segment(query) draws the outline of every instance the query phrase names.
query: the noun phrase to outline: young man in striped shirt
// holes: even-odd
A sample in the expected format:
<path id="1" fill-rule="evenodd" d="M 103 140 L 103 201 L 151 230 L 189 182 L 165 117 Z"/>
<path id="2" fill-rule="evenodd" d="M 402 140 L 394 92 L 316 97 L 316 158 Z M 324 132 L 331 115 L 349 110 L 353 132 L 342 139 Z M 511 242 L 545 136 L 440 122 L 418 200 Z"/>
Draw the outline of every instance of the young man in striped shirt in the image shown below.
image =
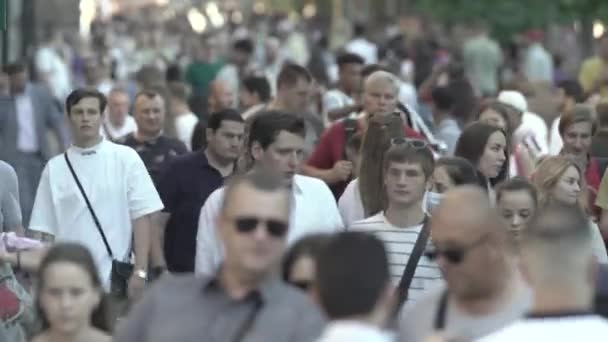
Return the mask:
<path id="1" fill-rule="evenodd" d="M 433 154 L 429 148 L 406 140 L 400 144 L 393 145 L 384 155 L 383 170 L 383 180 L 386 199 L 386 205 L 384 210 L 366 219 L 353 223 L 350 229 L 374 234 L 384 242 L 388 255 L 390 267 L 390 273 L 393 284 L 397 285 L 400 281 L 411 254 L 422 229 L 425 216 L 422 207 L 423 198 L 429 182 L 434 166 Z M 408 303 L 420 298 L 421 294 L 440 279 L 440 272 L 436 264 L 429 261 L 422 256 L 418 262 L 408 293 Z"/>

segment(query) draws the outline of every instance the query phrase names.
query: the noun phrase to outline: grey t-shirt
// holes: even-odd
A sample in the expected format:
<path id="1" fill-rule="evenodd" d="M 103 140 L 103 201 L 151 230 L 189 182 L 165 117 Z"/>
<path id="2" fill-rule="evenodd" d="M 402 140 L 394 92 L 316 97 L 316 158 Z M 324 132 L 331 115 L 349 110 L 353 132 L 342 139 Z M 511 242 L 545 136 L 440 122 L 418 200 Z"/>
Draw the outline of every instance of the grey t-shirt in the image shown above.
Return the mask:
<path id="1" fill-rule="evenodd" d="M 17 176 L 13 168 L 8 164 L 6 162 L 0 161 L 0 232 L 5 232 L 15 228 L 21 225 L 21 213 L 19 203 L 18 181 Z"/>
<path id="2" fill-rule="evenodd" d="M 448 301 L 445 318 L 444 334 L 447 338 L 459 341 L 471 341 L 493 332 L 522 317 L 531 307 L 533 302 L 532 292 L 527 288 L 522 286 L 516 297 L 510 301 L 508 306 L 499 311 L 489 315 L 481 316 L 475 316 L 462 312 Z M 445 289 L 445 285 L 429 292 L 412 306 L 405 308 L 400 318 L 400 342 L 419 342 L 435 333 L 434 323 L 442 294 Z"/>

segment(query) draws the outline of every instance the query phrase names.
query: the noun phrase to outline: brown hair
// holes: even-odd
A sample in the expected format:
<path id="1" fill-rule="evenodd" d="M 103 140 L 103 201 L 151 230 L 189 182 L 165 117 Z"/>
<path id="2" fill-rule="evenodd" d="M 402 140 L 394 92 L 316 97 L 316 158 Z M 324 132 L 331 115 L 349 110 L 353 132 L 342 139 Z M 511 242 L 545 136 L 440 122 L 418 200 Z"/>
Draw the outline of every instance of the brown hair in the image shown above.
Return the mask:
<path id="1" fill-rule="evenodd" d="M 595 134 L 596 128 L 596 124 L 595 115 L 593 111 L 593 108 L 585 104 L 576 104 L 573 108 L 567 111 L 561 116 L 560 121 L 558 128 L 561 137 L 563 137 L 566 130 L 571 126 L 577 123 L 588 122 L 592 124 L 592 130 L 591 135 Z"/>
<path id="2" fill-rule="evenodd" d="M 359 189 L 364 210 L 366 217 L 375 214 L 384 209 L 386 202 L 386 196 L 383 186 L 383 157 L 385 153 L 391 145 L 391 139 L 404 137 L 403 126 L 403 120 L 400 115 L 375 115 L 370 118 L 368 126 L 364 134 L 361 149 L 361 162 L 358 181 Z"/>

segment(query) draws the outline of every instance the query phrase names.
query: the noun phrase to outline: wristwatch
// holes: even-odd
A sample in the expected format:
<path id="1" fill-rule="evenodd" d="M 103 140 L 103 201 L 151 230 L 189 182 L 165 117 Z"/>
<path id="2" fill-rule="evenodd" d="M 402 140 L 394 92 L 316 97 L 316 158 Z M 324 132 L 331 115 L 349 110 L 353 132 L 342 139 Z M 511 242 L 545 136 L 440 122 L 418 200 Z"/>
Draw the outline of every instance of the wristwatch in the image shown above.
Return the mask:
<path id="1" fill-rule="evenodd" d="M 133 274 L 138 277 L 144 280 L 146 280 L 148 275 L 146 271 L 143 269 L 136 269 Z"/>

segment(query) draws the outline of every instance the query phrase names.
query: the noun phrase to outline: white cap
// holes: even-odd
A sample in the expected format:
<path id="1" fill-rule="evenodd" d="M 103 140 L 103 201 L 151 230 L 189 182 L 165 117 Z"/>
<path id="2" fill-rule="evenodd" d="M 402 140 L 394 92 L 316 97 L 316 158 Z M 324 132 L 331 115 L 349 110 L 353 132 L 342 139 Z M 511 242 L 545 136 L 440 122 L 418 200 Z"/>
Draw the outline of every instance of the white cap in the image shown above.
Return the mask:
<path id="1" fill-rule="evenodd" d="M 528 108 L 528 104 L 526 99 L 520 92 L 516 91 L 509 90 L 505 90 L 500 92 L 497 99 L 501 103 L 509 105 L 513 107 L 521 112 L 526 112 Z"/>

